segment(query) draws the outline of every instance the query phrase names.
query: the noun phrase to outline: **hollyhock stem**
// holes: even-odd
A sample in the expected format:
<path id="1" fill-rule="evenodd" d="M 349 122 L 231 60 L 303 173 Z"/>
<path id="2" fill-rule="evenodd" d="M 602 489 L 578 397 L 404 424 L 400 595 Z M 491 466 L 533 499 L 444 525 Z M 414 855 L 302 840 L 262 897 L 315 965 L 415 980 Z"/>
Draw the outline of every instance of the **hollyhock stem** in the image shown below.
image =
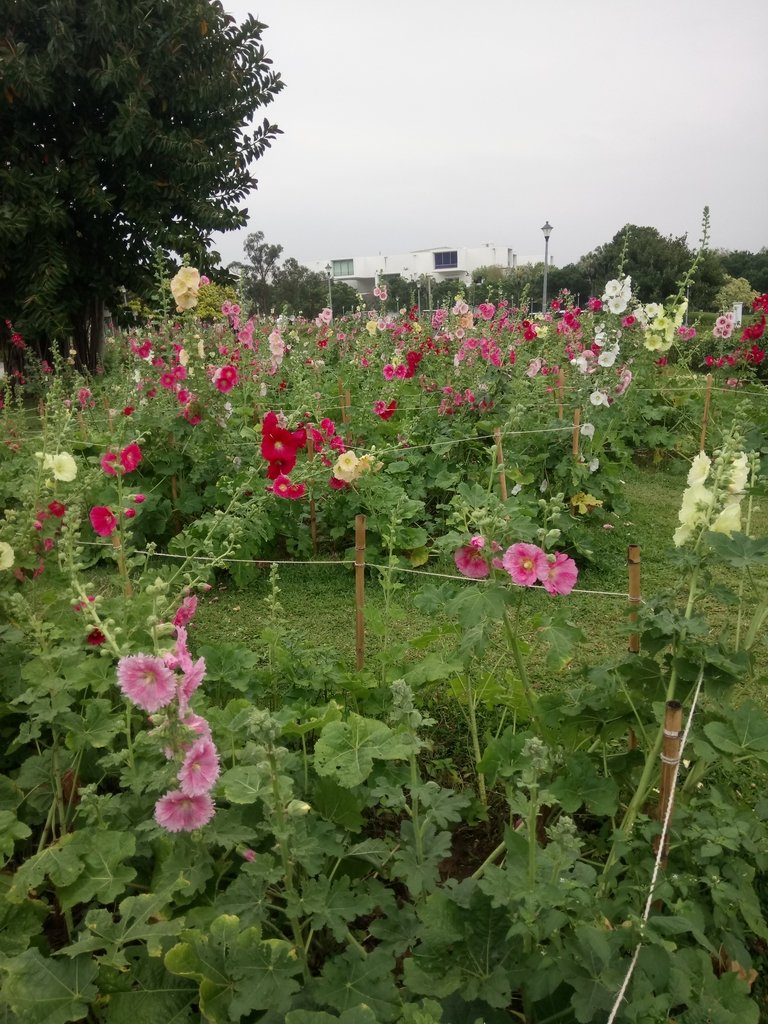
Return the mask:
<path id="1" fill-rule="evenodd" d="M 538 719 L 535 708 L 535 704 L 527 673 L 517 639 L 517 632 L 523 596 L 522 590 L 517 605 L 515 620 L 514 630 L 505 610 L 503 617 L 504 624 L 509 644 L 529 709 L 532 723 L 539 729 Z"/>
<path id="2" fill-rule="evenodd" d="M 478 788 L 478 794 L 484 807 L 487 807 L 487 794 L 484 776 L 478 766 L 482 756 L 480 748 L 476 712 L 475 696 L 471 681 L 468 674 L 467 681 L 467 695 L 469 722 Z"/>

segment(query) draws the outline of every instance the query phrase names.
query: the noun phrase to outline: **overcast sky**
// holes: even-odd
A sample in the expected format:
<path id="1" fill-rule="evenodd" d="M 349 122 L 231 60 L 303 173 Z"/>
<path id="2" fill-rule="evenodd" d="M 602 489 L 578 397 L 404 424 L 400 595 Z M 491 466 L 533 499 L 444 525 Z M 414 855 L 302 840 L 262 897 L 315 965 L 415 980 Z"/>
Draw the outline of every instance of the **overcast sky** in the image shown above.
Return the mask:
<path id="1" fill-rule="evenodd" d="M 768 55 L 768 0 L 386 0 L 223 0 L 224 7 L 240 21 L 249 12 L 267 25 L 262 41 L 287 86 L 274 102 L 256 115 L 276 121 L 284 132 L 255 167 L 260 186 L 249 198 L 249 228 L 216 238 L 224 263 L 241 258 L 245 234 L 258 230 L 301 262 L 492 242 L 513 248 L 521 260 L 543 259 L 542 224 L 551 222 L 550 257 L 561 267 L 608 240 L 626 223 L 654 226 L 664 235 L 687 235 L 690 246 L 697 247 L 703 206 L 711 206 L 711 247 L 757 251 L 768 244 Z"/>

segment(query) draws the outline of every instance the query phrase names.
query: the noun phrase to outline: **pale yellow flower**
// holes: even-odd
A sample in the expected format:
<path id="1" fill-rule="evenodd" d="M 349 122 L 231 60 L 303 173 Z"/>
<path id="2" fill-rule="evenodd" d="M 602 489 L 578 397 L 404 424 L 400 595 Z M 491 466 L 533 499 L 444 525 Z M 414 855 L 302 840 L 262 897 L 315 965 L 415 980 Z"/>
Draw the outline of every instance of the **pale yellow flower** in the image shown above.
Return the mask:
<path id="1" fill-rule="evenodd" d="M 375 336 L 378 330 L 378 326 L 377 321 L 373 320 L 369 320 L 366 324 L 366 329 L 371 337 Z"/>
<path id="2" fill-rule="evenodd" d="M 359 474 L 358 467 L 359 460 L 354 452 L 347 451 L 339 456 L 333 468 L 333 473 L 334 477 L 349 483 L 353 482 Z"/>
<path id="3" fill-rule="evenodd" d="M 178 354 L 178 362 L 181 366 L 186 367 L 189 361 L 189 355 L 185 348 L 182 348 Z"/>
<path id="4" fill-rule="evenodd" d="M 77 472 L 77 465 L 73 457 L 69 453 L 61 452 L 55 455 L 45 454 L 43 458 L 43 465 L 46 470 L 51 470 L 55 480 L 66 482 L 71 482 L 76 478 Z"/>
<path id="5" fill-rule="evenodd" d="M 728 534 L 739 531 L 741 526 L 740 506 L 738 502 L 734 502 L 723 509 L 710 527 L 712 532 Z"/>
<path id="6" fill-rule="evenodd" d="M 196 268 L 188 267 L 182 267 L 170 282 L 170 288 L 176 303 L 178 311 L 186 310 L 194 307 L 197 303 L 200 284 L 200 274 Z"/>
<path id="7" fill-rule="evenodd" d="M 13 566 L 15 558 L 15 554 L 13 549 L 10 544 L 0 541 L 0 570 L 5 570 L 9 569 Z"/>
<path id="8" fill-rule="evenodd" d="M 688 486 L 691 486 L 704 483 L 708 476 L 711 465 L 711 459 L 702 451 L 694 458 L 689 471 L 687 479 Z"/>
<path id="9" fill-rule="evenodd" d="M 746 489 L 749 476 L 749 464 L 747 455 L 741 452 L 734 460 L 731 466 L 731 471 L 728 489 L 729 493 L 734 494 L 742 492 Z"/>

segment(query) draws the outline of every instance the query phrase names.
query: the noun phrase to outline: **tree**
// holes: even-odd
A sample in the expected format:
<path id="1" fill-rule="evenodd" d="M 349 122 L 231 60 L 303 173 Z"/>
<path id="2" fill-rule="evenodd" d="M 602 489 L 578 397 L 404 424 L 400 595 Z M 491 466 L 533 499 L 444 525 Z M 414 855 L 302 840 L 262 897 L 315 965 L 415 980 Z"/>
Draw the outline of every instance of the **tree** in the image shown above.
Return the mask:
<path id="1" fill-rule="evenodd" d="M 759 295 L 745 278 L 734 278 L 726 275 L 725 282 L 717 293 L 716 302 L 718 310 L 731 310 L 734 304 L 741 302 L 745 309 L 749 310 L 753 300 Z"/>
<path id="2" fill-rule="evenodd" d="M 245 254 L 249 262 L 240 264 L 242 272 L 241 284 L 244 299 L 250 310 L 265 313 L 271 309 L 273 303 L 271 286 L 283 248 L 281 245 L 266 243 L 263 231 L 258 231 L 248 235 L 244 245 Z"/>
<path id="3" fill-rule="evenodd" d="M 761 294 L 768 292 L 768 248 L 763 248 L 757 253 L 752 253 L 744 250 L 730 251 L 719 250 L 717 254 L 726 273 L 735 278 L 745 278 L 753 288 Z"/>
<path id="4" fill-rule="evenodd" d="M 257 182 L 250 167 L 280 131 L 267 120 L 252 125 L 253 114 L 284 87 L 260 43 L 265 26 L 249 15 L 239 27 L 216 0 L 0 0 L 0 320 L 11 319 L 42 351 L 72 338 L 82 364 L 93 369 L 101 348 L 104 304 L 112 301 L 121 285 L 141 296 L 151 287 L 152 252 L 184 254 L 209 274 L 219 257 L 209 252 L 212 232 L 244 227 L 247 217 L 242 202 Z"/>
<path id="5" fill-rule="evenodd" d="M 274 309 L 279 312 L 284 311 L 294 315 L 301 314 L 307 317 L 315 317 L 329 302 L 328 278 L 320 273 L 314 272 L 302 265 L 294 258 L 290 256 L 282 266 L 276 269 L 273 276 L 272 297 Z"/>

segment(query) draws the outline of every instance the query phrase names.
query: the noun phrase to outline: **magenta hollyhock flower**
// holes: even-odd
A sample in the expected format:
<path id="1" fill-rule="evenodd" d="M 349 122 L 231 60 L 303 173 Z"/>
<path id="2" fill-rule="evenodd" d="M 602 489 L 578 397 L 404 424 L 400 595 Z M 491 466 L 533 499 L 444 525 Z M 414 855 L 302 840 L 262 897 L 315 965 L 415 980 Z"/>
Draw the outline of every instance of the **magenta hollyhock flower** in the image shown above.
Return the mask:
<path id="1" fill-rule="evenodd" d="M 215 807 L 212 799 L 208 793 L 203 793 L 195 796 L 187 794 L 178 789 L 167 793 L 156 802 L 154 816 L 157 823 L 163 828 L 170 832 L 193 831 L 207 824 L 215 814 Z"/>
<path id="2" fill-rule="evenodd" d="M 94 628 L 88 635 L 86 639 L 86 643 L 91 646 L 99 646 L 106 643 L 106 637 L 100 629 Z"/>
<path id="3" fill-rule="evenodd" d="M 117 454 L 108 450 L 100 459 L 100 465 L 103 472 L 108 475 L 112 476 L 116 476 L 116 471 L 113 464 L 117 459 Z"/>
<path id="4" fill-rule="evenodd" d="M 136 510 L 130 507 L 124 510 L 124 514 L 125 518 L 131 519 L 136 516 Z"/>
<path id="5" fill-rule="evenodd" d="M 107 537 L 111 535 L 117 527 L 118 523 L 117 518 L 107 506 L 95 506 L 90 511 L 89 517 L 94 531 L 101 536 Z"/>
<path id="6" fill-rule="evenodd" d="M 132 499 L 136 504 L 142 504 L 145 500 L 145 495 L 141 494 L 135 494 Z"/>
<path id="7" fill-rule="evenodd" d="M 142 454 L 138 445 L 134 442 L 122 449 L 119 456 L 123 470 L 126 474 L 135 470 L 142 460 Z"/>
<path id="8" fill-rule="evenodd" d="M 187 626 L 194 616 L 196 612 L 198 604 L 198 600 L 196 596 L 186 596 L 183 600 L 181 605 L 174 616 L 173 623 L 176 626 Z"/>
<path id="9" fill-rule="evenodd" d="M 479 579 L 487 577 L 490 571 L 486 559 L 482 556 L 477 548 L 469 544 L 458 549 L 454 554 L 454 561 L 459 571 L 465 576 L 470 578 Z"/>
<path id="10" fill-rule="evenodd" d="M 211 739 L 204 737 L 192 744 L 185 756 L 184 761 L 178 773 L 177 777 L 180 783 L 182 792 L 191 796 L 196 796 L 210 791 L 219 775 L 220 770 L 218 753 L 214 744 Z"/>
<path id="11" fill-rule="evenodd" d="M 338 479 L 334 476 L 331 476 L 329 484 L 332 489 L 339 490 L 343 490 L 348 489 L 349 485 L 346 481 Z"/>
<path id="12" fill-rule="evenodd" d="M 236 367 L 230 364 L 217 368 L 213 374 L 212 381 L 215 387 L 222 393 L 228 393 L 235 387 L 238 382 L 238 376 Z"/>
<path id="13" fill-rule="evenodd" d="M 578 569 L 574 560 L 561 552 L 554 554 L 554 560 L 548 562 L 546 570 L 538 577 L 549 594 L 568 595 L 574 587 L 578 577 Z"/>
<path id="14" fill-rule="evenodd" d="M 503 567 L 511 577 L 514 583 L 524 586 L 533 586 L 547 570 L 548 562 L 545 552 L 536 545 L 524 543 L 518 543 L 510 546 L 506 551 L 502 560 Z"/>
<path id="15" fill-rule="evenodd" d="M 138 654 L 122 657 L 118 663 L 117 670 L 118 686 L 125 696 L 139 707 L 151 713 L 156 711 L 170 703 L 176 695 L 176 681 L 174 675 L 161 658 L 151 655 Z"/>

